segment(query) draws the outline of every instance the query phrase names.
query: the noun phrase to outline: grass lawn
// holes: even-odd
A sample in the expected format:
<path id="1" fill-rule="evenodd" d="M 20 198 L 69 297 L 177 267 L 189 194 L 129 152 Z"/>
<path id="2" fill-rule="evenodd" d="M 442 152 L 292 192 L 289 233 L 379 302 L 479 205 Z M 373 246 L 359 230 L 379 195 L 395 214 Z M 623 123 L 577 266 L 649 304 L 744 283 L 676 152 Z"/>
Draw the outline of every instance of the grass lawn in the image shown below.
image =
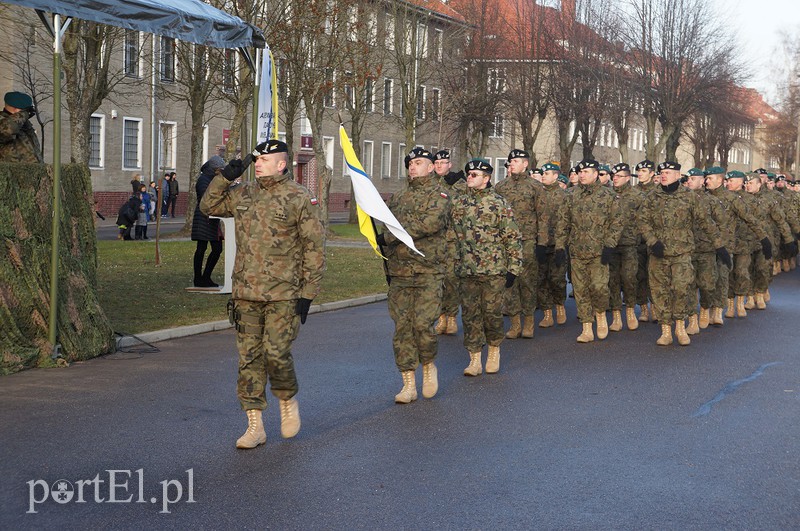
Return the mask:
<path id="1" fill-rule="evenodd" d="M 155 245 L 151 242 L 115 241 L 98 241 L 98 291 L 101 304 L 115 331 L 125 333 L 137 333 L 225 319 L 228 296 L 186 292 L 184 288 L 192 284 L 192 259 L 196 244 L 190 241 L 161 241 L 160 246 L 161 266 L 155 267 Z M 327 270 L 323 278 L 322 290 L 315 303 L 335 301 L 383 292 L 387 289 L 381 262 L 370 249 L 327 247 Z M 221 285 L 224 268 L 224 253 L 215 269 L 214 280 Z"/>
<path id="2" fill-rule="evenodd" d="M 337 224 L 331 223 L 328 228 L 335 234 L 337 238 L 357 240 L 360 241 L 366 241 L 360 232 L 357 224 Z"/>

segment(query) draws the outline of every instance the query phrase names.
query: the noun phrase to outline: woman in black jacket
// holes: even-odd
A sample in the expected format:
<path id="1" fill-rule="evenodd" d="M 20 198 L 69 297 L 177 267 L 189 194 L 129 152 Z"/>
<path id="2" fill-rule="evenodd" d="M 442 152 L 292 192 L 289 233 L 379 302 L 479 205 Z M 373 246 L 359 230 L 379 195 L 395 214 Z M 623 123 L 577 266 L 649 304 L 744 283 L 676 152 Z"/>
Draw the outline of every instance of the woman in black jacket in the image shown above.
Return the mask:
<path id="1" fill-rule="evenodd" d="M 194 287 L 219 287 L 211 279 L 211 275 L 218 261 L 222 251 L 222 244 L 219 233 L 219 219 L 211 219 L 202 213 L 199 208 L 200 201 L 210 183 L 218 170 L 224 168 L 226 162 L 219 156 L 212 156 L 202 167 L 196 183 L 197 206 L 194 211 L 191 239 L 198 242 L 194 256 Z M 203 260 L 209 242 L 211 247 L 211 251 L 206 262 L 205 268 L 203 268 Z"/>

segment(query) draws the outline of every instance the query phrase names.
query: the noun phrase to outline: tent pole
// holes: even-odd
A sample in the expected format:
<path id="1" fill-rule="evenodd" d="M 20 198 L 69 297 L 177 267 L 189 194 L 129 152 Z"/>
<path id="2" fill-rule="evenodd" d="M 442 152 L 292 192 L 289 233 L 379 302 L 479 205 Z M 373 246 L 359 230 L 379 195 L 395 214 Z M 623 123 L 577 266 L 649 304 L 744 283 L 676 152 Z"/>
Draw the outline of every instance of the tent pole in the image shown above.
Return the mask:
<path id="1" fill-rule="evenodd" d="M 261 54 L 264 52 L 260 49 L 255 49 L 255 63 L 253 71 L 254 75 L 254 86 L 252 108 L 251 133 L 251 143 L 248 152 L 253 151 L 258 143 L 258 127 L 259 97 L 261 81 Z M 251 165 L 250 174 L 253 180 L 255 177 L 255 164 Z"/>
<path id="2" fill-rule="evenodd" d="M 49 334 L 48 339 L 53 348 L 52 357 L 56 358 L 60 357 L 60 347 L 57 343 L 58 276 L 59 248 L 59 237 L 61 202 L 60 186 L 61 174 L 61 49 L 62 40 L 61 15 L 55 13 L 54 19 L 53 86 L 54 90 L 53 117 L 54 137 L 53 160 L 53 200 L 51 258 Z"/>

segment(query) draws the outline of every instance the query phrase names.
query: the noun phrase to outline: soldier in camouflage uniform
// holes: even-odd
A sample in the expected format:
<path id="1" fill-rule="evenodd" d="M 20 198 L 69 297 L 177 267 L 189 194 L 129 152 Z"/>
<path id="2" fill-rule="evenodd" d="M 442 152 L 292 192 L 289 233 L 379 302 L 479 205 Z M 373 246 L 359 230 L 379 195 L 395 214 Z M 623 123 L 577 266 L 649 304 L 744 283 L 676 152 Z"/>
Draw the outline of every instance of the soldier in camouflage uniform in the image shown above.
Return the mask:
<path id="1" fill-rule="evenodd" d="M 511 318 L 511 327 L 505 336 L 512 339 L 520 337 L 530 338 L 534 337 L 534 324 L 533 317 L 537 302 L 538 264 L 534 254 L 538 231 L 538 217 L 542 216 L 538 209 L 543 189 L 541 183 L 530 177 L 528 172 L 529 154 L 525 150 L 514 149 L 508 154 L 509 177 L 497 184 L 496 190 L 511 207 L 515 215 L 515 220 L 523 237 L 523 270 L 509 290 L 506 308 Z"/>
<path id="2" fill-rule="evenodd" d="M 0 162 L 23 163 L 43 163 L 40 145 L 33 126 L 29 120 L 34 117 L 37 112 L 29 95 L 19 92 L 7 92 L 4 98 L 4 107 L 0 114 Z"/>
<path id="3" fill-rule="evenodd" d="M 759 253 L 768 261 L 772 256 L 772 246 L 763 221 L 755 215 L 757 207 L 755 197 L 744 189 L 744 180 L 745 176 L 743 172 L 734 170 L 726 174 L 730 194 L 720 194 L 721 198 L 727 201 L 727 205 L 734 214 L 734 218 L 736 222 L 733 265 L 729 282 L 727 308 L 724 316 L 731 319 L 735 315 L 745 318 L 747 314 L 744 303 L 744 299 L 752 290 L 751 265 L 754 254 Z"/>
<path id="4" fill-rule="evenodd" d="M 459 279 L 456 273 L 456 235 L 451 225 L 447 231 L 447 253 L 443 285 L 442 312 L 436 325 L 435 330 L 437 334 L 453 335 L 457 333 L 457 324 L 456 317 L 458 313 L 460 302 L 460 292 Z M 466 184 L 463 172 L 451 172 L 452 165 L 449 151 L 441 150 L 435 154 L 434 167 L 440 186 L 448 192 L 452 199 L 466 190 Z"/>
<path id="5" fill-rule="evenodd" d="M 554 326 L 553 311 L 553 305 L 556 310 L 556 322 L 560 325 L 566 322 L 565 302 L 566 296 L 566 264 L 555 265 L 555 228 L 559 210 L 564 203 L 566 194 L 558 182 L 560 167 L 553 163 L 547 163 L 542 166 L 542 177 L 543 191 L 541 205 L 542 216 L 538 223 L 539 238 L 535 249 L 535 253 L 539 266 L 539 304 L 545 314 L 538 325 L 543 328 Z"/>
<path id="6" fill-rule="evenodd" d="M 786 220 L 796 238 L 800 238 L 800 218 L 798 210 L 798 204 L 795 200 L 795 194 L 788 186 L 786 175 L 780 174 L 776 176 L 775 187 L 776 196 L 779 200 L 785 214 Z M 781 267 L 775 271 L 779 273 L 781 268 L 784 272 L 788 272 L 791 268 L 791 263 L 796 255 L 791 253 L 789 247 L 781 253 Z"/>
<path id="7" fill-rule="evenodd" d="M 639 321 L 648 322 L 652 317 L 654 322 L 656 320 L 649 310 L 648 301 L 652 301 L 649 285 L 647 264 L 649 256 L 647 246 L 642 239 L 637 248 L 638 255 L 637 290 L 637 303 L 640 307 Z M 637 164 L 635 167 L 638 182 L 637 187 L 642 191 L 645 196 L 656 188 L 655 175 L 655 162 L 645 159 Z"/>
<path id="8" fill-rule="evenodd" d="M 450 198 L 434 173 L 434 155 L 427 149 L 416 147 L 405 156 L 405 165 L 408 172 L 408 184 L 406 188 L 393 195 L 388 204 L 389 208 L 413 240 L 416 247 L 424 256 L 416 253 L 387 230 L 378 236 L 378 243 L 385 249 L 389 274 L 391 278 L 388 295 L 389 314 L 396 324 L 393 342 L 396 365 L 403 379 L 403 388 L 395 397 L 395 402 L 406 404 L 417 399 L 415 372 L 420 363 L 423 367 L 423 386 L 422 393 L 425 398 L 432 398 L 438 390 L 438 374 L 434 361 L 437 353 L 438 339 L 433 325 L 441 313 L 442 283 L 445 271 L 446 249 L 446 232 L 450 218 Z"/>
<path id="9" fill-rule="evenodd" d="M 731 260 L 735 260 L 737 252 L 740 252 L 740 245 L 735 238 L 736 227 L 739 219 L 738 211 L 746 215 L 746 211 L 741 211 L 744 207 L 743 203 L 736 201 L 735 195 L 724 186 L 725 169 L 720 167 L 710 167 L 705 170 L 705 187 L 711 201 L 717 201 L 718 207 L 712 206 L 712 217 L 720 231 L 723 245 L 734 255 Z M 728 296 L 729 282 L 731 267 L 726 263 L 716 259 L 717 268 L 715 285 L 705 304 L 701 293 L 701 305 L 699 321 L 699 328 L 706 328 L 707 324 L 719 326 L 723 325 L 723 309 Z M 734 202 L 738 206 L 733 206 Z"/>
<path id="10" fill-rule="evenodd" d="M 476 158 L 466 165 L 467 191 L 453 200 L 452 218 L 458 241 L 458 260 L 457 271 L 461 280 L 462 292 L 462 319 L 464 327 L 464 345 L 470 355 L 470 364 L 463 370 L 466 376 L 479 376 L 482 372 L 482 347 L 488 344 L 486 373 L 495 373 L 499 371 L 500 357 L 500 345 L 504 337 L 502 307 L 505 288 L 510 287 L 522 270 L 522 240 L 511 209 L 503 198 L 492 189 L 490 182 L 493 169 L 489 162 Z"/>
<path id="11" fill-rule="evenodd" d="M 613 187 L 619 199 L 622 229 L 619 241 L 609 263 L 610 293 L 610 307 L 612 311 L 612 322 L 609 326 L 610 331 L 620 331 L 622 327 L 622 318 L 621 313 L 623 300 L 620 293 L 624 294 L 624 300 L 626 308 L 626 321 L 629 330 L 636 330 L 639 326 L 635 311 L 638 283 L 637 278 L 639 267 L 638 246 L 641 240 L 637 217 L 645 195 L 639 188 L 632 186 L 630 182 L 631 174 L 629 165 L 625 163 L 619 163 L 612 168 L 613 178 Z"/>
<path id="12" fill-rule="evenodd" d="M 690 344 L 690 338 L 686 332 L 684 319 L 689 315 L 689 300 L 694 277 L 692 254 L 695 243 L 694 231 L 700 230 L 707 234 L 713 243 L 716 255 L 723 261 L 730 261 L 730 256 L 722 243 L 721 234 L 699 202 L 696 195 L 680 185 L 680 165 L 667 160 L 658 166 L 661 185 L 646 196 L 641 212 L 642 234 L 650 251 L 648 270 L 653 303 L 661 324 L 662 336 L 656 341 L 659 346 L 671 345 L 673 341 L 671 327 L 674 323 L 678 343 L 683 346 Z"/>
<path id="13" fill-rule="evenodd" d="M 265 388 L 269 380 L 272 394 L 280 401 L 281 433 L 284 438 L 294 437 L 300 429 L 299 407 L 295 397 L 298 387 L 290 346 L 298 334 L 300 324 L 305 322 L 313 298 L 318 294 L 325 265 L 322 225 L 316 201 L 306 189 L 288 178 L 288 145 L 276 139 L 258 145 L 247 161 L 233 160 L 213 178 L 198 206 L 206 216 L 234 217 L 235 222 L 236 254 L 233 276 L 231 316 L 235 324 L 239 363 L 237 394 L 248 419 L 248 430 L 237 441 L 237 448 L 252 448 L 266 441 L 261 412 L 267 407 Z M 240 177 L 249 161 L 254 159 L 256 180 L 232 187 L 233 181 Z"/>
<path id="14" fill-rule="evenodd" d="M 596 321 L 598 339 L 604 339 L 608 333 L 606 313 L 609 303 L 609 278 L 608 265 L 621 234 L 622 226 L 618 199 L 615 193 L 598 182 L 598 162 L 587 158 L 579 164 L 580 184 L 573 193 L 567 194 L 565 203 L 559 211 L 555 234 L 555 262 L 560 265 L 566 261 L 566 249 L 569 248 L 574 294 L 579 318 L 582 324 L 582 332 L 576 340 L 581 343 L 595 341 L 591 322 Z"/>

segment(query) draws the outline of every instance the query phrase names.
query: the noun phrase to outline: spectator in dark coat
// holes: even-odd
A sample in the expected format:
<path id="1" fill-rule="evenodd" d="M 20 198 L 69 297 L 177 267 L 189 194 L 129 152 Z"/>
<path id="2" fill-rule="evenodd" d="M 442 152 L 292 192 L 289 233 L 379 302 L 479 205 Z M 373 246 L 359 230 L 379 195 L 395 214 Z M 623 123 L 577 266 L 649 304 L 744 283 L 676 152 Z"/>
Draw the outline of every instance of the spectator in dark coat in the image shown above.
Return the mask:
<path id="1" fill-rule="evenodd" d="M 120 208 L 118 212 L 118 217 L 116 223 L 120 231 L 118 239 L 128 240 L 132 240 L 131 231 L 138 216 L 139 208 L 142 204 L 141 199 L 136 195 L 132 195 Z"/>
<path id="2" fill-rule="evenodd" d="M 171 217 L 175 219 L 175 208 L 177 200 L 179 193 L 179 184 L 177 179 L 176 172 L 170 172 L 169 189 L 169 199 L 168 203 L 171 207 Z"/>
<path id="3" fill-rule="evenodd" d="M 211 279 L 211 275 L 218 261 L 222 251 L 222 243 L 219 233 L 219 219 L 211 219 L 202 213 L 199 208 L 195 208 L 193 218 L 191 240 L 198 242 L 194 256 L 194 287 L 219 287 Z M 219 156 L 213 156 L 203 165 L 196 181 L 196 193 L 198 206 L 207 188 L 218 171 L 225 167 L 225 161 Z M 203 268 L 203 258 L 209 243 L 211 247 L 211 251 L 206 262 L 205 268 Z"/>

